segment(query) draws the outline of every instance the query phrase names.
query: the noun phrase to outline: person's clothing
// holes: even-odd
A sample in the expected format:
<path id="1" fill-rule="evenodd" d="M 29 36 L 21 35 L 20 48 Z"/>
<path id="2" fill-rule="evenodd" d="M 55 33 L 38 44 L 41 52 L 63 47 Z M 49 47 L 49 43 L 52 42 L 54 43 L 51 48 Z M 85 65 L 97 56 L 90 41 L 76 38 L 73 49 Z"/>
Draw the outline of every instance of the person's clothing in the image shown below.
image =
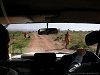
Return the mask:
<path id="1" fill-rule="evenodd" d="M 5 47 L 5 48 L 0 49 L 0 60 L 8 60 L 9 59 L 8 48 Z M 1 47 L 0 46 L 0 48 L 1 48 Z"/>
<path id="2" fill-rule="evenodd" d="M 18 75 L 18 73 L 14 70 L 10 68 L 8 73 L 6 74 L 9 75 Z"/>
<path id="3" fill-rule="evenodd" d="M 86 63 L 84 63 L 79 67 L 71 73 L 69 74 L 71 75 L 76 74 L 80 74 L 80 75 L 84 74 L 85 75 L 89 74 L 90 75 L 90 74 L 95 75 L 100 75 L 100 61 L 98 62 Z"/>
<path id="4" fill-rule="evenodd" d="M 70 40 L 70 33 L 68 31 L 65 35 L 65 44 L 66 42 L 65 48 L 67 49 L 68 44 L 69 46 Z"/>
<path id="5" fill-rule="evenodd" d="M 96 75 L 100 74 L 100 60 L 96 61 L 98 62 L 94 62 L 90 63 L 92 62 L 88 63 L 85 63 L 81 64 L 83 57 L 79 56 L 78 55 L 72 63 L 67 73 L 66 72 L 67 75 L 80 74 L 95 74 L 93 75 L 97 74 Z"/>
<path id="6" fill-rule="evenodd" d="M 70 40 L 70 35 L 68 31 L 65 36 L 65 40 L 67 45 L 69 44 Z"/>
<path id="7" fill-rule="evenodd" d="M 81 63 L 83 58 L 80 56 L 76 56 L 75 60 L 73 61 L 68 71 L 69 72 L 73 72 L 76 68 L 81 66 Z"/>
<path id="8" fill-rule="evenodd" d="M 5 68 L 7 67 L 0 66 L 0 75 L 18 75 L 18 73 L 14 70 L 10 68 Z"/>

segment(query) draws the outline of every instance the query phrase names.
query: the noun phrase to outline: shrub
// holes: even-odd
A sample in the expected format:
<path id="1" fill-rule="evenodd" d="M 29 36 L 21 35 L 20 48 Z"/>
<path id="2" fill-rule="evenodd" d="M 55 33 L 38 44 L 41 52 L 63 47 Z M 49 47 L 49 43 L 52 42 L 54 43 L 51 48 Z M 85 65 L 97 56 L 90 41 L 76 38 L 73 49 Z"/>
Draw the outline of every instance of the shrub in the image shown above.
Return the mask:
<path id="1" fill-rule="evenodd" d="M 71 45 L 70 44 L 70 49 L 75 50 L 78 48 L 87 48 L 89 47 L 82 42 L 79 42 L 79 43 Z"/>
<path id="2" fill-rule="evenodd" d="M 10 47 L 9 48 L 9 52 L 14 53 L 24 52 L 23 51 L 23 50 L 28 44 L 30 40 L 31 39 L 25 39 L 22 32 L 9 32 L 10 40 L 10 44 L 9 42 Z M 31 32 L 28 34 L 31 35 Z"/>

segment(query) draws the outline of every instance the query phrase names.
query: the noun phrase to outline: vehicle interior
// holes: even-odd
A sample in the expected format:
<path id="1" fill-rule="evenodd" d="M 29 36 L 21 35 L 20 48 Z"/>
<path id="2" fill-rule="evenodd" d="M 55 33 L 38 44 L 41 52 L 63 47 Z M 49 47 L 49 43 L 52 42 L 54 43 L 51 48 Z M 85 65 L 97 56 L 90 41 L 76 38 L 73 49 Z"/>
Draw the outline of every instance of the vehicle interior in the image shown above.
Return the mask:
<path id="1" fill-rule="evenodd" d="M 47 29 L 48 29 L 50 25 L 48 24 L 52 24 L 59 23 L 57 24 L 64 23 L 71 23 L 96 24 L 100 24 L 100 1 L 98 0 L 0 0 L 0 24 L 4 25 L 6 28 L 10 26 L 12 24 L 13 27 L 13 24 L 20 25 L 26 24 L 40 24 L 39 28 L 40 27 L 42 26 L 41 23 L 45 23 Z M 34 50 L 36 51 L 30 54 L 29 55 L 26 51 L 26 54 L 16 54 L 15 57 L 11 57 L 13 58 L 6 61 L 0 61 L 0 66 L 2 66 L 14 69 L 17 73 L 18 71 L 18 75 L 43 75 L 67 75 L 66 72 L 69 68 L 71 64 L 71 63 L 75 58 L 77 55 L 75 49 L 74 52 L 70 53 L 64 51 L 60 52 L 59 49 L 56 53 L 56 51 L 57 50 L 48 52 L 50 51 L 45 50 L 45 52 L 38 51 Z M 83 59 L 82 63 L 90 63 L 88 62 L 94 63 L 100 61 L 100 34 L 99 36 L 100 32 L 99 31 L 95 32 L 95 30 L 91 36 L 88 35 L 83 37 L 88 37 L 85 42 L 87 46 L 92 43 L 92 44 L 96 44 L 95 52 L 87 51 L 86 54 Z M 46 36 L 44 35 L 38 35 L 38 37 L 42 36 Z M 95 74 L 99 74 L 100 73 L 99 71 Z M 29 39 L 32 37 L 28 37 Z M 16 35 L 15 33 L 13 36 Z M 39 38 L 40 40 L 42 39 L 40 38 Z M 32 32 L 34 33 L 33 30 Z M 25 38 L 27 37 L 26 35 Z M 44 45 L 47 46 L 49 45 Z M 81 73 L 82 75 L 82 70 Z M 26 32 L 25 34 L 27 34 Z M 48 34 L 47 36 L 49 36 Z M 27 40 L 26 38 L 25 40 Z M 61 48 L 60 50 L 62 50 Z M 85 74 L 84 72 L 83 74 Z"/>

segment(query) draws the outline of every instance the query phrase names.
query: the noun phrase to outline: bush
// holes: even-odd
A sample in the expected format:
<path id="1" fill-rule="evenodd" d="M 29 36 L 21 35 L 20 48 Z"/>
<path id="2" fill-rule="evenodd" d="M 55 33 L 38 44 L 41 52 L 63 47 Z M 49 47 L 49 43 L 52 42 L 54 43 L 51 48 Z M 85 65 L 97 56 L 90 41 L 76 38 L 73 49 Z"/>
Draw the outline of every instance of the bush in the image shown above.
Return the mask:
<path id="1" fill-rule="evenodd" d="M 70 31 L 70 37 L 71 37 L 71 41 L 70 41 L 70 44 L 68 46 L 69 49 L 71 49 L 71 50 L 76 50 L 77 48 L 85 48 L 89 50 L 94 51 L 95 49 L 89 47 L 85 44 L 85 37 L 88 33 L 90 33 L 90 31 Z M 52 35 L 52 37 L 55 41 L 59 41 L 62 42 L 63 44 L 65 44 L 65 34 L 67 31 L 60 31 L 57 35 Z M 65 46 L 65 45 L 64 45 Z M 65 47 L 64 48 L 65 48 Z"/>
<path id="2" fill-rule="evenodd" d="M 9 52 L 14 53 L 24 52 L 23 51 L 23 50 L 28 44 L 30 40 L 31 39 L 25 39 L 22 32 L 9 32 L 10 40 L 9 47 L 10 45 Z M 31 35 L 31 33 L 28 34 Z"/>
<path id="3" fill-rule="evenodd" d="M 75 50 L 78 48 L 87 48 L 89 47 L 82 42 L 79 42 L 79 43 L 72 45 L 70 45 L 70 49 Z"/>

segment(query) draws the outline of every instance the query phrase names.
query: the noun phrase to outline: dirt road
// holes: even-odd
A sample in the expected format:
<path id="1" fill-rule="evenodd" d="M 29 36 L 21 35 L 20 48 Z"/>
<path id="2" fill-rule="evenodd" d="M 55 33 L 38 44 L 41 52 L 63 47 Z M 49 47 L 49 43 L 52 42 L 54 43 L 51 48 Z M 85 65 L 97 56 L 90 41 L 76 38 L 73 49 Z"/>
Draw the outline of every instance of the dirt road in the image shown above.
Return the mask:
<path id="1" fill-rule="evenodd" d="M 66 51 L 64 48 L 63 44 L 56 41 L 55 41 L 47 35 L 38 35 L 37 33 L 33 33 L 33 35 L 31 37 L 31 41 L 28 46 L 28 49 L 27 47 L 24 53 L 35 52 L 59 52 Z"/>

